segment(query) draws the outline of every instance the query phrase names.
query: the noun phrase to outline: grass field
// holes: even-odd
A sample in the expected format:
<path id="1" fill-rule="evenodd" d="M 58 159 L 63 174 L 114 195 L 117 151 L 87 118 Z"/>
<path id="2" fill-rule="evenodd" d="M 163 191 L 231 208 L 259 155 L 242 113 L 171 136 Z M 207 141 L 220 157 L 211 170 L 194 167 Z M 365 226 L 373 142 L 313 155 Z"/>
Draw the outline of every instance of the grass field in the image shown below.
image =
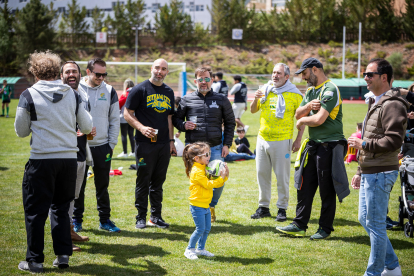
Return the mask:
<path id="1" fill-rule="evenodd" d="M 45 229 L 45 270 L 48 274 L 87 275 L 299 275 L 363 275 L 367 264 L 370 250 L 369 238 L 357 219 L 358 207 L 358 191 L 353 190 L 342 204 L 338 203 L 333 232 L 330 239 L 318 242 L 310 241 L 308 237 L 317 231 L 320 206 L 319 195 L 315 196 L 313 211 L 306 238 L 289 238 L 276 233 L 275 225 L 288 225 L 295 215 L 296 193 L 291 180 L 288 221 L 284 223 L 275 223 L 277 192 L 276 188 L 272 189 L 271 218 L 256 220 L 249 219 L 258 206 L 258 189 L 254 160 L 229 163 L 230 176 L 216 210 L 218 222 L 214 223 L 205 248 L 217 255 L 213 259 L 202 258 L 196 261 L 191 261 L 182 256 L 195 227 L 188 207 L 189 183 L 186 177 L 181 158 L 172 158 L 164 187 L 163 218 L 172 225 L 167 229 L 147 228 L 139 231 L 135 229 L 136 210 L 134 206 L 135 171 L 127 169 L 135 160 L 113 158 L 112 168 L 123 167 L 123 175 L 111 177 L 110 192 L 113 221 L 121 228 L 122 233 L 110 233 L 98 230 L 98 218 L 93 180 L 88 181 L 86 191 L 86 209 L 82 234 L 90 237 L 90 242 L 80 244 L 83 252 L 73 254 L 70 260 L 70 268 L 62 271 L 52 266 L 54 257 L 48 220 Z M 0 275 L 19 275 L 23 273 L 17 269 L 18 262 L 25 259 L 26 245 L 26 235 L 22 202 L 21 185 L 25 164 L 29 157 L 29 138 L 20 139 L 16 135 L 13 128 L 17 99 L 11 102 L 11 118 L 0 117 L 0 203 Z M 404 275 L 414 275 L 413 256 L 414 239 L 406 238 L 400 229 L 387 232 L 399 259 Z M 346 138 L 355 131 L 356 123 L 363 120 L 367 106 L 362 104 L 345 104 L 344 109 L 344 130 Z M 250 126 L 247 136 L 254 150 L 258 128 L 259 114 L 246 113 L 241 119 Z M 390 216 L 396 221 L 398 213 L 398 197 L 400 193 L 400 184 L 398 180 L 391 195 L 390 204 Z M 356 169 L 356 162 L 347 166 L 349 181 Z M 120 139 L 114 151 L 114 156 L 122 152 Z"/>

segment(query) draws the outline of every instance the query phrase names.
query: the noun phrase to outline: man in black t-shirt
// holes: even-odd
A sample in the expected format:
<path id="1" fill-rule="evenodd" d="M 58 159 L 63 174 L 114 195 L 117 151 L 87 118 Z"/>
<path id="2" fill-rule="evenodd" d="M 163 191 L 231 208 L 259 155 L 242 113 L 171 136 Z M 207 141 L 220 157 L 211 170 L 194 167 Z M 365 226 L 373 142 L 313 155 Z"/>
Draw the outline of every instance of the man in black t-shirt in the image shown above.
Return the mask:
<path id="1" fill-rule="evenodd" d="M 147 225 L 155 226 L 162 228 L 166 228 L 170 225 L 164 221 L 161 215 L 163 192 L 163 184 L 166 178 L 167 170 L 171 155 L 176 155 L 176 150 L 174 144 L 174 138 L 172 120 L 172 116 L 174 112 L 174 93 L 172 89 L 162 82 L 168 73 L 168 63 L 163 59 L 159 59 L 153 62 L 151 69 L 151 78 L 133 87 L 129 93 L 126 101 L 124 115 L 125 120 L 133 127 L 138 130 L 135 137 L 136 143 L 136 148 L 135 152 L 137 165 L 137 174 L 135 194 L 135 205 L 138 211 L 136 218 L 136 228 L 141 229 L 146 227 L 146 221 L 148 202 L 148 196 L 149 196 L 151 207 L 151 215 Z"/>

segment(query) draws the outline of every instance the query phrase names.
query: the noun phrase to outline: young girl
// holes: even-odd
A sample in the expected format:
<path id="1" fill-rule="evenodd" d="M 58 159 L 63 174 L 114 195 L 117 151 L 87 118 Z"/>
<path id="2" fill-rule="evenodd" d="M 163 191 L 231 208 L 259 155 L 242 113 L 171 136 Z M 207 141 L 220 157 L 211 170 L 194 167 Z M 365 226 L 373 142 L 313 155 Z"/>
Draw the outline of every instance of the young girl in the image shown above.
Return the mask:
<path id="1" fill-rule="evenodd" d="M 193 260 L 198 259 L 197 255 L 201 255 L 212 257 L 215 255 L 204 249 L 207 238 L 211 228 L 211 215 L 209 205 L 212 199 L 213 193 L 213 188 L 220 188 L 228 178 L 229 172 L 227 165 L 225 167 L 220 173 L 220 177 L 214 180 L 209 180 L 206 175 L 205 169 L 209 162 L 211 154 L 209 145 L 201 142 L 197 142 L 192 144 L 188 144 L 184 149 L 183 154 L 183 159 L 185 166 L 187 175 L 190 179 L 190 198 L 190 210 L 193 217 L 196 228 L 190 239 L 189 244 L 184 253 L 187 258 Z M 198 243 L 197 250 L 195 249 L 196 243 Z"/>

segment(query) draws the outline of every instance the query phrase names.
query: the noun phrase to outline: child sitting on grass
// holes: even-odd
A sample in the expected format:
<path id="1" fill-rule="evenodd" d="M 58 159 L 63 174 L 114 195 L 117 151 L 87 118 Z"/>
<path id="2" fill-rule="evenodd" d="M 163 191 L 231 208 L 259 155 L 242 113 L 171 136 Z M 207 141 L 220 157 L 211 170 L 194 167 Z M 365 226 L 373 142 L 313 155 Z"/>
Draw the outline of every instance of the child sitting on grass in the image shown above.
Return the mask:
<path id="1" fill-rule="evenodd" d="M 220 188 L 228 178 L 229 174 L 229 170 L 227 166 L 220 172 L 220 177 L 214 180 L 209 180 L 206 175 L 206 166 L 209 162 L 211 154 L 209 145 L 201 142 L 197 142 L 192 144 L 188 144 L 184 149 L 183 154 L 183 159 L 187 176 L 190 178 L 190 198 L 190 210 L 193 217 L 196 228 L 190 238 L 189 244 L 184 253 L 187 258 L 193 260 L 198 259 L 197 255 L 201 255 L 209 257 L 214 257 L 214 255 L 205 249 L 205 244 L 211 228 L 211 215 L 209 205 L 213 196 L 213 188 Z M 197 243 L 197 251 L 195 248 Z"/>
<path id="2" fill-rule="evenodd" d="M 237 153 L 246 153 L 250 155 L 254 155 L 253 154 L 250 150 L 250 145 L 248 140 L 245 136 L 245 129 L 241 127 L 240 126 L 237 130 L 238 138 L 235 139 L 235 143 L 237 146 Z"/>

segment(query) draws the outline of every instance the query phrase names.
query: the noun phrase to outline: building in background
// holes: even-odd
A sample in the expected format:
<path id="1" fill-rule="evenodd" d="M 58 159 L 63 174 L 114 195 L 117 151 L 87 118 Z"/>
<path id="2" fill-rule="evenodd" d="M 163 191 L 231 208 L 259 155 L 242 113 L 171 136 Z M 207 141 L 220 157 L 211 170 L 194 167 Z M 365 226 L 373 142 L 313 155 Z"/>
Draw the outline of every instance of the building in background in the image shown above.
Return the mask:
<path id="1" fill-rule="evenodd" d="M 211 27 L 211 16 L 206 6 L 211 6 L 211 0 L 182 0 L 183 4 L 183 11 L 191 16 L 193 22 L 200 23 L 205 27 L 203 28 Z M 84 1 L 78 0 L 77 3 L 80 7 L 85 6 L 88 11 L 86 20 L 92 25 L 90 17 L 93 9 L 97 6 L 103 11 L 105 12 L 105 17 L 109 15 L 113 18 L 114 14 L 113 9 L 117 3 L 126 4 L 127 0 L 116 1 L 114 0 L 92 0 Z M 146 23 L 150 23 L 150 27 L 154 27 L 155 21 L 155 15 L 159 8 L 170 2 L 169 0 L 144 0 L 145 17 Z M 58 9 L 58 13 L 63 13 L 68 11 L 68 6 L 73 0 L 41 0 L 42 3 L 49 6 L 53 1 L 54 9 Z M 18 8 L 20 10 L 31 0 L 12 0 L 7 3 L 13 14 Z M 0 0 L 0 6 L 4 8 L 4 0 Z M 57 30 L 59 22 L 55 25 Z"/>

